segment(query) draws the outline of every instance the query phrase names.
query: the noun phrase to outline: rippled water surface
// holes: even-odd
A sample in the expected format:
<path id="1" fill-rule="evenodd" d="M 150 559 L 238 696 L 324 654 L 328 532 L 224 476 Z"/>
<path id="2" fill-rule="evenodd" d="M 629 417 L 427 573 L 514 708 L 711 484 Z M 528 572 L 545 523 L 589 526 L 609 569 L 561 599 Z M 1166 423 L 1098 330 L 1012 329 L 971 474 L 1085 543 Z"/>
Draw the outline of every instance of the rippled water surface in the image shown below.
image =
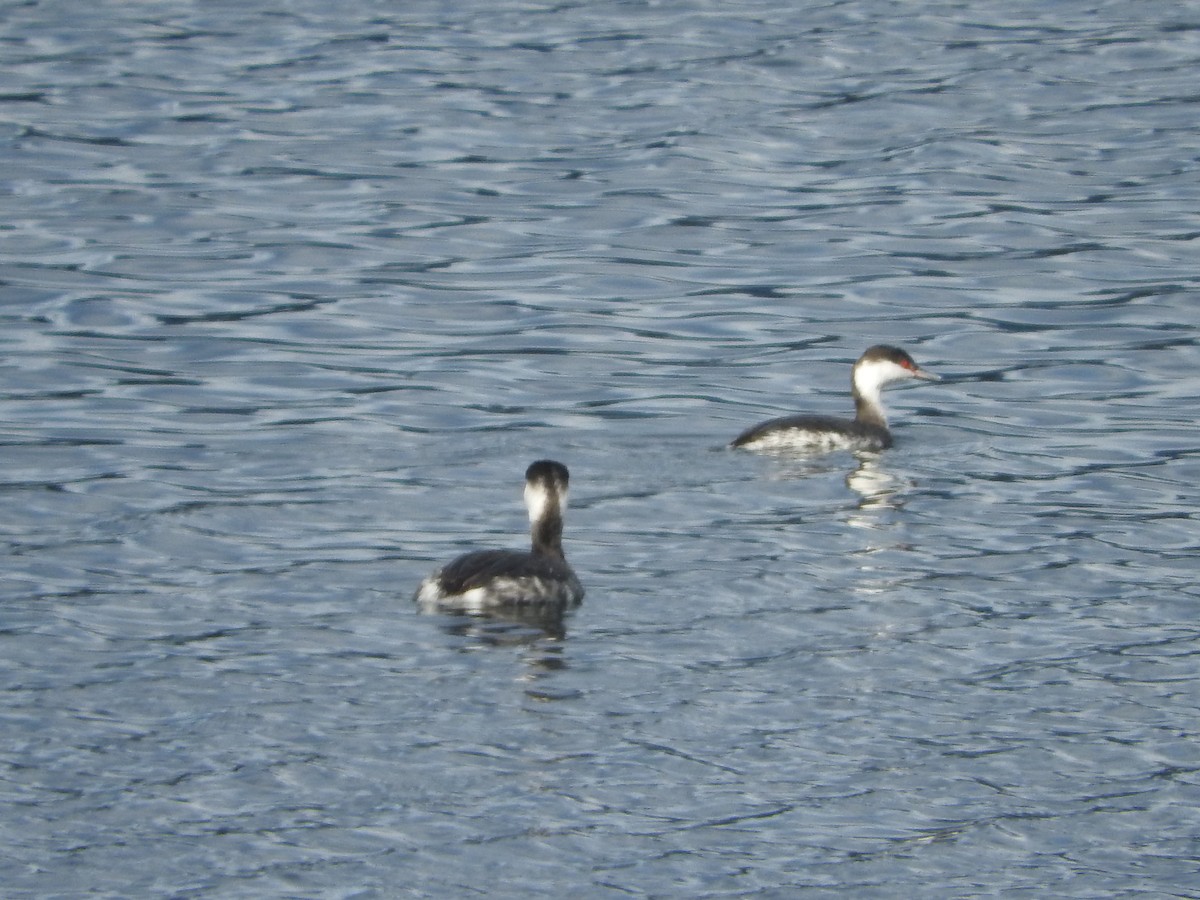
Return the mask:
<path id="1" fill-rule="evenodd" d="M 1200 218 L 1200 9 L 1176 3 L 599 2 L 79 3 L 44 0 L 0 9 L 0 442 L 4 567 L 0 574 L 0 875 L 6 897 L 766 896 L 995 897 L 1200 896 L 1197 345 Z M 521 473 L 545 455 L 572 468 L 567 550 L 589 594 L 561 623 L 420 615 L 410 597 L 422 575 L 467 547 L 522 545 Z M 877 341 L 899 343 L 945 380 L 889 393 L 897 447 L 876 457 L 767 458 L 724 448 L 742 428 L 776 414 L 846 411 L 848 364 Z"/>

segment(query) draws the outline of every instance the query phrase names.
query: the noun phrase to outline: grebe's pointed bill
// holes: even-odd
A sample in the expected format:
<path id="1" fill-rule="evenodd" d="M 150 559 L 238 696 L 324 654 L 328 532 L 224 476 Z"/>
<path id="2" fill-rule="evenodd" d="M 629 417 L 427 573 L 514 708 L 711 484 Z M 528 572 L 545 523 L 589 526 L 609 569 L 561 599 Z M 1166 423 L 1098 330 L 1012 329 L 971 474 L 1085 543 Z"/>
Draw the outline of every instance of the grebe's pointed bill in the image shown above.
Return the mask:
<path id="1" fill-rule="evenodd" d="M 911 369 L 913 377 L 924 380 L 933 381 L 939 381 L 943 377 L 918 366 L 912 370 Z"/>

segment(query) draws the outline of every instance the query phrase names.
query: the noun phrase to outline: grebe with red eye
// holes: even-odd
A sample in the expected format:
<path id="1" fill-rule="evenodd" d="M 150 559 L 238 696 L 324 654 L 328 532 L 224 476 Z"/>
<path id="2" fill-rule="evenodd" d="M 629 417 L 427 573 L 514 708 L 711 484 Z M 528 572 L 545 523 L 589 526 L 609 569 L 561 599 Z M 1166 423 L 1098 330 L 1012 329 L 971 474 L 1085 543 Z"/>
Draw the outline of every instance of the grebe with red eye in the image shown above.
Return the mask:
<path id="1" fill-rule="evenodd" d="M 529 551 L 505 550 L 483 550 L 467 553 L 455 559 L 424 579 L 413 597 L 424 609 L 469 612 L 518 607 L 561 608 L 576 604 L 582 599 L 585 590 L 565 558 L 562 547 L 563 516 L 567 503 L 569 476 L 566 466 L 551 460 L 538 460 L 526 470 L 525 501 L 531 525 L 531 547 Z"/>
<path id="2" fill-rule="evenodd" d="M 731 443 L 732 447 L 753 450 L 783 450 L 796 452 L 817 453 L 841 449 L 875 451 L 891 447 L 892 439 L 881 401 L 881 391 L 886 385 L 910 379 L 939 380 L 939 376 L 921 368 L 905 350 L 891 345 L 876 345 L 865 351 L 852 367 L 851 382 L 856 415 L 852 420 L 826 416 L 799 415 L 773 419 L 759 424 L 745 431 Z"/>

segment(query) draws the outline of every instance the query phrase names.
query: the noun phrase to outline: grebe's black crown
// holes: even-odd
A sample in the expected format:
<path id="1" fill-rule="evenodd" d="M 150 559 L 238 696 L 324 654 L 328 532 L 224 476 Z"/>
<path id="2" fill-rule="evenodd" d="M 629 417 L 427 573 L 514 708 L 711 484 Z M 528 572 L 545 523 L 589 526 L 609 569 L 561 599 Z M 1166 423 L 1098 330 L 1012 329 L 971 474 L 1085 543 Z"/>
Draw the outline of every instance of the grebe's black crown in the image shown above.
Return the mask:
<path id="1" fill-rule="evenodd" d="M 924 369 L 903 349 L 892 345 L 875 345 L 864 352 L 852 369 L 852 381 L 857 384 L 858 373 L 881 364 L 894 366 L 903 371 L 906 375 L 886 377 L 880 382 L 879 386 L 907 377 L 930 381 L 940 380 L 939 376 Z"/>
<path id="2" fill-rule="evenodd" d="M 553 460 L 538 460 L 529 465 L 525 474 L 526 482 L 531 483 L 550 483 L 565 489 L 569 484 L 569 472 L 566 466 Z"/>
<path id="3" fill-rule="evenodd" d="M 889 360 L 898 363 L 906 368 L 915 367 L 916 364 L 911 355 L 901 348 L 893 345 L 879 344 L 869 348 L 860 356 L 860 361 Z"/>

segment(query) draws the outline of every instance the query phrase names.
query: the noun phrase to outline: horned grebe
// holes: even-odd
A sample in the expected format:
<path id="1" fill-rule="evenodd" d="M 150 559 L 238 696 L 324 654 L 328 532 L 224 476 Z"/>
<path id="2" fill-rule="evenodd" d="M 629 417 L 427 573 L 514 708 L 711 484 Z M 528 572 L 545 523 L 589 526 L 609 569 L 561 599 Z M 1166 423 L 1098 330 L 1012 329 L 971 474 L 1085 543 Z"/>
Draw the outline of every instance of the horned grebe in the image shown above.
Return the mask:
<path id="1" fill-rule="evenodd" d="M 563 513 L 567 504 L 569 473 L 564 465 L 549 459 L 531 463 L 526 472 L 525 501 L 531 524 L 531 548 L 528 552 L 512 550 L 486 550 L 470 552 L 457 558 L 423 580 L 413 598 L 425 608 L 471 612 L 512 605 L 574 605 L 583 598 L 584 589 L 565 558 L 562 548 Z"/>
<path id="2" fill-rule="evenodd" d="M 939 380 L 940 376 L 920 368 L 908 353 L 895 346 L 877 345 L 866 350 L 853 366 L 851 380 L 856 414 L 853 420 L 824 416 L 789 416 L 763 422 L 745 431 L 732 442 L 731 446 L 755 450 L 785 450 L 816 453 L 840 449 L 876 451 L 891 447 L 892 439 L 881 402 L 881 389 L 891 383 L 910 379 Z"/>

